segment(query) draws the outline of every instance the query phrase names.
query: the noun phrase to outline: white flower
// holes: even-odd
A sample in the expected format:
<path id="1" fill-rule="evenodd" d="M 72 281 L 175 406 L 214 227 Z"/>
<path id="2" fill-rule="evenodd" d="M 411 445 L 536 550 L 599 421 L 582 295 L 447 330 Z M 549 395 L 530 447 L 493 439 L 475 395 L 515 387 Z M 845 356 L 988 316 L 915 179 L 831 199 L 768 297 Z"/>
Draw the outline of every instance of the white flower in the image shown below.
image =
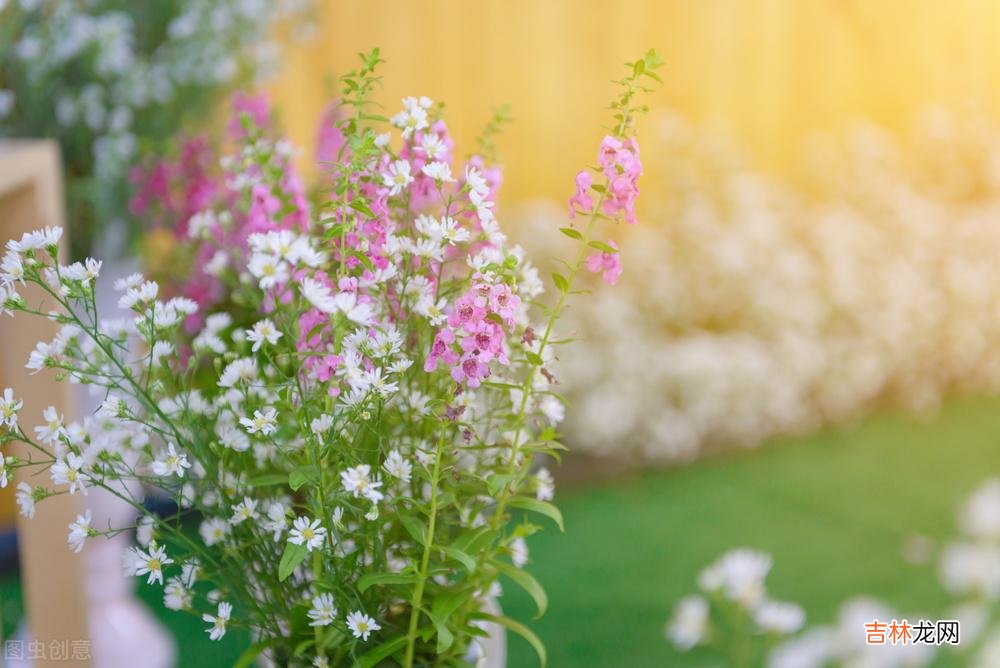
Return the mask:
<path id="1" fill-rule="evenodd" d="M 950 544 L 945 550 L 940 561 L 940 574 L 942 582 L 947 590 L 957 595 L 977 594 L 991 601 L 1000 599 L 1000 547 L 988 544 L 964 543 Z"/>
<path id="2" fill-rule="evenodd" d="M 286 507 L 281 502 L 273 502 L 268 506 L 267 513 L 267 518 L 261 525 L 264 530 L 273 532 L 273 539 L 276 541 L 280 540 L 281 535 L 287 528 L 288 524 Z"/>
<path id="3" fill-rule="evenodd" d="M 290 274 L 288 264 L 278 256 L 262 253 L 255 253 L 251 257 L 247 267 L 249 272 L 258 279 L 258 285 L 262 290 L 266 290 L 288 281 Z"/>
<path id="4" fill-rule="evenodd" d="M 799 604 L 766 600 L 757 607 L 752 613 L 755 622 L 760 629 L 765 632 L 786 635 L 794 633 L 801 629 L 805 622 L 805 613 Z"/>
<path id="5" fill-rule="evenodd" d="M 139 307 L 147 305 L 156 299 L 158 292 L 158 284 L 151 281 L 146 281 L 137 287 L 129 288 L 126 291 L 118 300 L 118 307 L 124 309 L 130 309 L 139 310 Z"/>
<path id="6" fill-rule="evenodd" d="M 73 552 L 78 553 L 83 549 L 86 540 L 92 533 L 91 525 L 92 517 L 91 510 L 87 509 L 84 515 L 78 515 L 75 522 L 71 523 L 69 527 L 68 543 Z"/>
<path id="7" fill-rule="evenodd" d="M 102 264 L 103 263 L 93 258 L 86 258 L 85 263 L 76 262 L 69 266 L 61 269 L 63 277 L 71 280 L 80 282 L 84 284 L 88 284 L 98 277 Z"/>
<path id="8" fill-rule="evenodd" d="M 277 410 L 271 407 L 266 407 L 263 411 L 259 410 L 255 410 L 252 418 L 241 417 L 239 421 L 245 428 L 248 433 L 253 434 L 261 433 L 266 436 L 270 435 L 277 431 Z"/>
<path id="9" fill-rule="evenodd" d="M 233 514 L 229 520 L 229 523 L 235 526 L 247 520 L 256 520 L 258 516 L 257 511 L 257 507 L 258 501 L 249 497 L 244 497 L 243 501 L 236 505 L 234 509 Z"/>
<path id="10" fill-rule="evenodd" d="M 84 483 L 91 479 L 88 475 L 82 471 L 85 463 L 82 457 L 74 453 L 68 453 L 64 459 L 58 459 L 52 466 L 50 470 L 50 476 L 54 483 L 60 485 L 69 485 L 69 493 L 74 494 L 78 489 L 86 496 L 87 491 Z"/>
<path id="11" fill-rule="evenodd" d="M 385 471 L 402 482 L 409 482 L 411 478 L 412 466 L 410 462 L 403 458 L 399 451 L 394 449 L 388 455 L 383 465 Z"/>
<path id="12" fill-rule="evenodd" d="M 367 641 L 370 633 L 380 630 L 380 625 L 372 618 L 360 611 L 354 611 L 347 616 L 347 625 L 355 637 Z"/>
<path id="13" fill-rule="evenodd" d="M 63 419 L 57 410 L 55 406 L 50 406 L 42 412 L 42 417 L 45 421 L 45 424 L 35 428 L 35 436 L 41 441 L 49 445 L 53 445 L 61 436 L 65 435 L 66 430 L 63 426 Z"/>
<path id="14" fill-rule="evenodd" d="M 332 426 L 333 422 L 333 418 L 330 414 L 325 414 L 312 420 L 310 424 L 311 431 L 316 435 L 319 436 L 326 433 Z"/>
<path id="15" fill-rule="evenodd" d="M 513 564 L 519 568 L 523 567 L 528 562 L 529 556 L 528 548 L 526 542 L 521 536 L 512 540 L 509 546 L 511 553 L 511 557 Z"/>
<path id="16" fill-rule="evenodd" d="M 435 133 L 430 132 L 422 135 L 420 142 L 415 148 L 423 152 L 429 160 L 436 161 L 444 157 L 447 152 L 447 147 L 443 140 Z"/>
<path id="17" fill-rule="evenodd" d="M 23 405 L 23 400 L 14 400 L 12 388 L 5 388 L 2 398 L 0 398 L 0 424 L 7 426 L 10 431 L 16 431 L 18 426 L 17 413 Z"/>
<path id="18" fill-rule="evenodd" d="M 34 518 L 35 512 L 35 501 L 32 488 L 26 482 L 22 482 L 17 485 L 16 500 L 21 514 L 30 519 Z"/>
<path id="19" fill-rule="evenodd" d="M 706 639 L 709 629 L 709 604 L 703 597 L 694 595 L 683 598 L 676 606 L 672 617 L 667 624 L 665 630 L 666 637 L 681 651 L 687 651 L 701 643 Z"/>
<path id="20" fill-rule="evenodd" d="M 24 267 L 21 256 L 11 250 L 6 252 L 2 260 L 0 260 L 0 284 L 11 284 L 18 281 L 24 284 Z"/>
<path id="21" fill-rule="evenodd" d="M 288 542 L 298 545 L 306 545 L 309 551 L 322 547 L 326 537 L 326 529 L 320 526 L 320 519 L 315 519 L 310 522 L 309 518 L 302 516 L 295 519 L 293 523 L 293 527 L 289 534 Z"/>
<path id="22" fill-rule="evenodd" d="M 163 477 L 175 474 L 179 477 L 183 479 L 185 470 L 191 467 L 185 454 L 176 452 L 176 447 L 173 443 L 169 443 L 166 457 L 162 460 L 154 460 L 152 463 L 152 469 L 155 475 Z"/>
<path id="23" fill-rule="evenodd" d="M 217 517 L 210 517 L 202 522 L 199 527 L 199 533 L 204 543 L 210 547 L 224 540 L 229 535 L 229 525 L 224 519 Z"/>
<path id="24" fill-rule="evenodd" d="M 220 602 L 218 605 L 218 611 L 216 617 L 205 613 L 202 617 L 203 621 L 210 623 L 211 627 L 205 631 L 209 634 L 210 640 L 219 640 L 226 634 L 226 627 L 231 615 L 232 609 L 232 605 L 227 602 Z"/>
<path id="25" fill-rule="evenodd" d="M 769 572 L 772 564 L 770 555 L 749 549 L 738 549 L 727 553 L 700 573 L 698 581 L 701 588 L 707 592 L 722 591 L 725 596 L 748 609 L 755 607 L 763 598 L 765 593 L 764 580 Z"/>
<path id="26" fill-rule="evenodd" d="M 309 277 L 306 277 L 301 280 L 300 285 L 302 296 L 316 308 L 322 312 L 329 314 L 336 312 L 338 307 L 329 288 L 318 281 Z"/>
<path id="27" fill-rule="evenodd" d="M 236 386 L 240 382 L 249 383 L 257 378 L 258 370 L 256 361 L 251 358 L 240 358 L 232 362 L 224 369 L 219 381 L 219 386 L 225 388 Z"/>
<path id="28" fill-rule="evenodd" d="M 387 172 L 382 174 L 383 184 L 390 189 L 389 196 L 394 196 L 398 194 L 412 183 L 413 179 L 409 162 L 405 160 L 396 160 L 389 165 Z"/>
<path id="29" fill-rule="evenodd" d="M 257 352 L 265 341 L 272 345 L 276 344 L 278 340 L 282 337 L 282 333 L 275 327 L 273 322 L 269 319 L 265 319 L 255 323 L 252 329 L 246 331 L 247 339 L 253 343 L 252 351 Z"/>
<path id="30" fill-rule="evenodd" d="M 403 100 L 404 110 L 392 117 L 391 121 L 394 126 L 402 129 L 402 136 L 407 139 L 416 131 L 424 129 L 429 126 L 427 109 L 430 105 L 424 107 L 416 98 L 408 97 Z"/>
<path id="31" fill-rule="evenodd" d="M 962 530 L 971 537 L 989 539 L 1000 538 L 1000 479 L 990 479 L 972 494 L 962 508 L 959 515 L 959 524 Z"/>
<path id="32" fill-rule="evenodd" d="M 308 611 L 307 616 L 311 619 L 310 626 L 325 626 L 330 624 L 335 620 L 337 612 L 332 594 L 328 593 L 324 593 L 312 599 L 312 608 Z"/>
<path id="33" fill-rule="evenodd" d="M 164 606 L 171 610 L 177 611 L 189 609 L 193 602 L 193 593 L 185 584 L 181 577 L 173 576 L 167 580 L 164 590 Z"/>
<path id="34" fill-rule="evenodd" d="M 427 176 L 439 182 L 454 182 L 455 180 L 451 173 L 450 167 L 446 162 L 435 161 L 423 166 L 421 171 Z"/>
<path id="35" fill-rule="evenodd" d="M 175 562 L 167 556 L 164 547 L 152 543 L 147 553 L 135 547 L 130 548 L 132 552 L 132 559 L 133 575 L 138 576 L 148 574 L 147 584 L 151 584 L 155 581 L 163 585 L 163 576 L 162 567 Z"/>
<path id="36" fill-rule="evenodd" d="M 119 292 L 137 288 L 142 282 L 144 278 L 141 273 L 134 273 L 122 279 L 116 279 L 114 283 L 114 290 L 119 291 Z"/>
<path id="37" fill-rule="evenodd" d="M 539 403 L 540 410 L 552 425 L 557 425 L 562 422 L 565 416 L 565 406 L 559 398 L 551 395 L 545 395 Z"/>
<path id="38" fill-rule="evenodd" d="M 61 238 L 62 234 L 62 228 L 56 227 L 46 227 L 40 230 L 29 232 L 23 234 L 20 241 L 9 240 L 7 243 L 7 249 L 20 253 L 25 253 L 44 248 L 50 248 L 56 246 Z"/>
<path id="39" fill-rule="evenodd" d="M 371 472 L 371 467 L 366 464 L 362 464 L 355 467 L 349 468 L 341 473 L 342 483 L 345 491 L 352 493 L 355 498 L 363 496 L 372 502 L 377 503 L 383 498 L 383 494 L 377 490 L 383 484 L 379 481 L 373 481 L 370 476 Z"/>
<path id="40" fill-rule="evenodd" d="M 543 501 L 551 501 L 554 497 L 555 486 L 553 477 L 546 467 L 542 467 L 535 473 L 536 495 L 537 499 Z"/>

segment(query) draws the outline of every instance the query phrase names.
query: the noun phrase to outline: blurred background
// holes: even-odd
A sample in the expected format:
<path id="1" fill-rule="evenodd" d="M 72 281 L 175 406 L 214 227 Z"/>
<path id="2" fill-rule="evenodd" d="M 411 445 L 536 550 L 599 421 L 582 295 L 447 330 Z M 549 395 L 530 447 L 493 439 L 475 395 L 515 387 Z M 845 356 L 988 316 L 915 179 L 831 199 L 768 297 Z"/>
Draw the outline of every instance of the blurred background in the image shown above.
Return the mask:
<path id="1" fill-rule="evenodd" d="M 547 645 L 552 666 L 720 665 L 705 652 L 677 653 L 664 638 L 663 625 L 677 600 L 694 590 L 698 571 L 727 549 L 746 545 L 774 554 L 773 592 L 803 604 L 810 624 L 832 624 L 843 601 L 863 594 L 942 619 L 960 594 L 938 566 L 962 499 L 1000 470 L 1000 5 L 986 0 L 705 0 L 416 1 L 338 0 L 294 3 L 264 20 L 267 3 L 243 3 L 262 17 L 251 34 L 231 20 L 226 50 L 183 65 L 198 73 L 224 55 L 234 67 L 175 86 L 177 106 L 166 121 L 147 117 L 162 104 L 142 100 L 115 126 L 114 67 L 81 67 L 90 46 L 44 68 L 46 39 L 58 43 L 57 13 L 42 2 L 0 2 L 0 135 L 58 137 L 69 162 L 71 224 L 89 230 L 74 249 L 104 248 L 140 224 L 126 209 L 128 168 L 175 131 L 205 131 L 224 122 L 227 97 L 236 87 L 266 90 L 310 177 L 318 123 L 332 98 L 334 78 L 354 64 L 357 52 L 380 46 L 386 62 L 381 100 L 391 112 L 405 94 L 445 101 L 447 118 L 458 146 L 469 145 L 498 105 L 509 103 L 513 120 L 496 142 L 506 170 L 499 217 L 516 240 L 539 255 L 555 252 L 574 174 L 593 157 L 609 116 L 605 106 L 622 63 L 652 46 L 665 58 L 664 79 L 639 127 L 644 168 L 638 227 L 617 231 L 626 273 L 613 289 L 594 284 L 595 298 L 572 307 L 566 328 L 582 341 L 561 360 L 559 377 L 572 401 L 563 427 L 573 452 L 553 470 L 568 532 L 540 534 L 531 542 L 533 570 L 550 595 L 550 610 L 534 627 Z M 157 43 L 185 38 L 172 17 L 200 4 L 176 2 L 159 17 L 135 16 L 123 23 L 133 62 L 149 47 L 148 70 L 164 72 L 162 86 L 181 77 Z M 180 641 L 180 666 L 232 662 L 247 640 L 236 635 L 210 646 L 198 621 L 173 617 L 154 600 L 152 607 Z M 22 612 L 15 562 L 10 555 L 0 581 L 3 631 L 11 634 Z M 75 173 L 108 196 L 91 212 L 73 205 Z M 500 602 L 514 617 L 531 618 L 531 604 L 513 591 Z M 531 648 L 512 637 L 509 666 L 535 665 Z M 974 665 L 969 652 L 933 656 L 933 665 Z M 78 11 L 95 15 L 124 3 L 92 2 Z M 13 524 L 13 502 L 3 497 L 0 524 Z M 102 136 L 121 149 L 109 167 Z M 83 119 L 58 111 L 61 98 Z M 141 251 L 127 244 L 117 250 L 126 257 Z M 996 614 L 987 594 L 987 621 Z M 197 91 L 198 107 L 183 103 Z"/>

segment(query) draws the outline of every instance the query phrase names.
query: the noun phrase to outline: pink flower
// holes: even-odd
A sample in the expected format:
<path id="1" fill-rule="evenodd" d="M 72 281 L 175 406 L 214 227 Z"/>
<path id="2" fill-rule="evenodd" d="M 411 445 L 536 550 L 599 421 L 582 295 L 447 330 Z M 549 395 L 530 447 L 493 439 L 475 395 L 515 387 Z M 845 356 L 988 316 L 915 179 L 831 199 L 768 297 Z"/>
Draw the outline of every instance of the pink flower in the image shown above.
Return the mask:
<path id="1" fill-rule="evenodd" d="M 635 201 L 639 194 L 638 179 L 642 172 L 642 166 L 639 156 L 639 146 L 633 137 L 624 141 L 607 135 L 602 141 L 599 152 L 598 161 L 606 178 L 609 182 L 609 187 L 603 202 L 602 209 L 605 214 L 615 217 L 622 212 L 627 223 L 636 224 L 634 207 Z"/>
<path id="2" fill-rule="evenodd" d="M 601 252 L 588 256 L 586 263 L 587 268 L 590 272 L 595 273 L 602 272 L 602 278 L 608 285 L 615 285 L 621 275 L 623 270 L 620 255 L 618 252 L 613 253 Z M 617 249 L 617 244 L 613 241 L 609 241 L 610 246 Z"/>
<path id="3" fill-rule="evenodd" d="M 593 207 L 593 202 L 589 190 L 592 184 L 592 176 L 588 170 L 583 170 L 578 173 L 575 179 L 576 185 L 576 193 L 569 199 L 569 218 L 574 218 L 577 212 L 577 206 L 583 212 L 589 212 Z"/>
<path id="4" fill-rule="evenodd" d="M 465 354 L 459 364 L 454 367 L 451 372 L 452 378 L 458 383 L 466 382 L 470 388 L 474 389 L 479 387 L 482 379 L 490 375 L 489 366 L 479 356 L 476 352 Z"/>

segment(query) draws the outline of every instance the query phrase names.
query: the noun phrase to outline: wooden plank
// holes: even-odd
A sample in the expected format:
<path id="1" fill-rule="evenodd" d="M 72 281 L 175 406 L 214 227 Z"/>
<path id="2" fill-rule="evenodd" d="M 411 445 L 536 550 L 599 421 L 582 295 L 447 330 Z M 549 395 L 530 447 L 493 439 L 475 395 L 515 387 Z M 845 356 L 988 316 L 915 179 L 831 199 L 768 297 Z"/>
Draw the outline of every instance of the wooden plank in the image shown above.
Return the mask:
<path id="1" fill-rule="evenodd" d="M 67 543 L 68 524 L 82 512 L 83 504 L 80 496 L 60 495 L 39 503 L 33 521 L 19 516 L 17 524 L 24 599 L 31 637 L 13 648 L 8 646 L 8 654 L 19 650 L 38 668 L 91 665 L 83 559 L 69 550 Z M 50 141 L 0 142 L 0 239 L 5 240 L 44 226 L 64 226 L 64 213 L 60 160 L 57 143 Z M 53 373 L 29 374 L 24 363 L 38 340 L 50 340 L 56 333 L 56 326 L 39 318 L 2 316 L 0 320 L 0 388 L 11 386 L 24 403 L 20 416 L 26 430 L 41 422 L 42 410 L 53 404 L 63 415 L 72 415 L 72 392 L 68 385 L 57 382 Z M 47 471 L 19 469 L 14 482 L 51 485 Z M 18 289 L 30 303 L 47 308 L 39 290 Z M 27 455 L 25 446 L 17 444 L 10 453 L 22 457 Z"/>

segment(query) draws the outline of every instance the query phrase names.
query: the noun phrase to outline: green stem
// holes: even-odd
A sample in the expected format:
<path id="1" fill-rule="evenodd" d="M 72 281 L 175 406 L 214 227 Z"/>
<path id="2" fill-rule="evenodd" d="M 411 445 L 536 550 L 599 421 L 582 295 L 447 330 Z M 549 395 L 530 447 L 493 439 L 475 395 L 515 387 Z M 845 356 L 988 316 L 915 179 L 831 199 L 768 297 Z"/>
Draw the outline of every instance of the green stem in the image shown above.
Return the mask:
<path id="1" fill-rule="evenodd" d="M 411 601 L 411 613 L 407 638 L 407 645 L 405 657 L 403 664 L 405 668 L 412 668 L 414 659 L 415 648 L 421 604 L 428 573 L 430 555 L 434 541 L 441 462 L 443 446 L 445 435 L 445 429 L 442 425 L 436 449 L 433 473 L 433 481 L 427 530 L 418 578 Z"/>

